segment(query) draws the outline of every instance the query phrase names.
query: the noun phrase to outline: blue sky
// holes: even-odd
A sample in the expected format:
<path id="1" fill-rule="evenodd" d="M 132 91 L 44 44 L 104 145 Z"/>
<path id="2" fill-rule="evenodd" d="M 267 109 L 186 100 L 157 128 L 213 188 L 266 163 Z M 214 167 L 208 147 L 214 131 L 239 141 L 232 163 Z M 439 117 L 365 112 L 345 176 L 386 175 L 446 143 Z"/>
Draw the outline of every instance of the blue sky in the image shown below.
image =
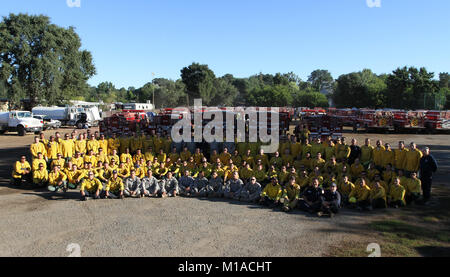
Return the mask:
<path id="1" fill-rule="evenodd" d="M 341 74 L 368 68 L 379 74 L 390 72 L 399 66 L 423 66 L 435 73 L 448 72 L 450 67 L 450 0 L 381 0 L 381 8 L 369 8 L 365 0 L 182 0 L 80 0 L 81 7 L 69 8 L 65 0 L 1 0 L 0 15 L 4 16 L 13 13 L 45 14 L 51 17 L 53 23 L 65 27 L 74 26 L 82 40 L 83 48 L 92 52 L 98 74 L 88 82 L 94 86 L 103 81 L 111 81 L 118 87 L 141 86 L 155 77 L 178 79 L 182 68 L 194 62 L 208 64 L 218 77 L 230 73 L 237 77 L 246 77 L 258 73 L 294 72 L 305 80 L 311 71 L 318 69 L 328 69 L 336 79 Z"/>

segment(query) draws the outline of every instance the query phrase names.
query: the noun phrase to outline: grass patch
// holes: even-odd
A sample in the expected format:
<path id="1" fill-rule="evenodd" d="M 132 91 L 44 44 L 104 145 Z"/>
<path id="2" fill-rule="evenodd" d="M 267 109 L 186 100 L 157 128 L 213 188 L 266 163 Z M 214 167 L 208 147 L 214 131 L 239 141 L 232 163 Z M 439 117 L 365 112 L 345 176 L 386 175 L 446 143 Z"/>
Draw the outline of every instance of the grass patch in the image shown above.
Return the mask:
<path id="1" fill-rule="evenodd" d="M 437 205 L 427 206 L 417 206 L 413 205 L 403 209 L 394 211 L 388 210 L 384 214 L 383 219 L 376 220 L 361 227 L 362 232 L 356 240 L 342 242 L 336 247 L 330 249 L 330 256 L 345 257 L 366 257 L 370 254 L 366 252 L 366 248 L 369 243 L 378 243 L 381 248 L 381 253 L 382 257 L 450 257 L 450 234 L 449 230 L 450 226 L 450 190 L 446 187 L 438 187 L 432 191 Z"/>
<path id="2" fill-rule="evenodd" d="M 425 222 L 436 223 L 440 221 L 440 219 L 436 217 L 428 216 L 429 217 L 424 217 L 423 219 Z"/>
<path id="3" fill-rule="evenodd" d="M 371 242 L 378 243 L 381 248 L 381 253 L 382 257 L 412 257 L 429 256 L 433 257 L 442 256 L 450 256 L 450 233 L 443 231 L 433 230 L 419 226 L 413 225 L 403 221 L 394 219 L 395 220 L 380 220 L 369 223 L 367 227 L 368 231 L 377 232 L 370 238 L 370 242 L 366 239 L 358 242 L 349 242 L 343 243 L 337 247 L 332 248 L 330 256 L 345 257 L 366 257 L 370 254 L 366 250 L 367 246 Z"/>

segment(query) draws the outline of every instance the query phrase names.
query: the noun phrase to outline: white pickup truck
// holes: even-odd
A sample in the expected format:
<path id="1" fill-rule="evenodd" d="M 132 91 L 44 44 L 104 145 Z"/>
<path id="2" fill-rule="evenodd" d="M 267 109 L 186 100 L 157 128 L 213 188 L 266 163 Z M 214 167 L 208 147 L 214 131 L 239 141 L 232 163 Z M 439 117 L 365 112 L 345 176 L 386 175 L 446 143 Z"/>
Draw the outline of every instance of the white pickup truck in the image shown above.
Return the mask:
<path id="1" fill-rule="evenodd" d="M 7 132 L 17 132 L 19 136 L 25 136 L 27 132 L 33 132 L 37 134 L 43 130 L 43 121 L 33 118 L 33 114 L 31 112 L 23 111 L 13 111 L 9 112 L 0 112 L 0 134 L 3 134 Z"/>

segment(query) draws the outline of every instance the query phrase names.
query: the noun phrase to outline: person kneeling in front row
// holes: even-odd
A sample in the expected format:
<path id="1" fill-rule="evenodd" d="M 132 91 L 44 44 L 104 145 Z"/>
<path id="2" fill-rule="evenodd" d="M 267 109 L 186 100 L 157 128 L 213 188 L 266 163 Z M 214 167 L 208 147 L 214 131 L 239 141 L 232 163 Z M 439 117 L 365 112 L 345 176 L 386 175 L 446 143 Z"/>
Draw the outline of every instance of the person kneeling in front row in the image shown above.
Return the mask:
<path id="1" fill-rule="evenodd" d="M 162 187 L 161 192 L 161 196 L 162 198 L 171 197 L 175 197 L 179 195 L 179 187 L 177 179 L 174 176 L 173 178 L 173 174 L 170 170 L 167 174 L 167 178 L 162 182 L 161 187 Z"/>
<path id="2" fill-rule="evenodd" d="M 321 211 L 318 212 L 318 216 L 327 215 L 331 217 L 338 213 L 340 208 L 341 208 L 341 196 L 339 192 L 337 190 L 337 185 L 336 183 L 332 183 L 331 187 L 325 191 L 323 196 L 322 197 L 322 202 Z"/>
<path id="3" fill-rule="evenodd" d="M 161 189 L 159 185 L 160 181 L 153 176 L 153 172 L 150 168 L 149 170 L 148 168 L 146 177 L 142 179 L 142 185 L 141 183 L 142 189 L 142 195 L 149 197 L 156 197 L 160 191 Z"/>
<path id="4" fill-rule="evenodd" d="M 314 178 L 310 186 L 306 188 L 298 205 L 301 211 L 302 210 L 311 213 L 318 213 L 320 210 L 322 206 L 322 197 L 324 193 L 323 189 L 319 186 L 319 180 L 318 178 Z"/>
<path id="5" fill-rule="evenodd" d="M 88 173 L 88 178 L 83 180 L 80 191 L 81 191 L 81 201 L 86 201 L 87 197 L 91 197 L 94 199 L 99 199 L 100 197 L 100 193 L 103 187 L 102 184 L 99 179 L 95 178 L 95 176 L 94 172 L 90 171 Z"/>
<path id="6" fill-rule="evenodd" d="M 116 199 L 124 199 L 124 185 L 122 180 L 118 175 L 118 174 L 117 170 L 113 170 L 112 175 L 107 184 L 106 188 L 104 192 L 104 198 L 109 199 L 107 198 Z"/>
<path id="7" fill-rule="evenodd" d="M 141 197 L 141 179 L 136 175 L 136 171 L 132 169 L 131 173 L 130 177 L 129 177 L 125 180 L 124 189 L 124 195 L 127 197 L 137 198 Z"/>
<path id="8" fill-rule="evenodd" d="M 260 203 L 265 206 L 269 206 L 269 207 L 273 208 L 279 205 L 280 202 L 279 202 L 282 195 L 282 189 L 278 181 L 278 177 L 273 177 L 270 184 L 267 185 L 262 192 L 261 195 Z"/>

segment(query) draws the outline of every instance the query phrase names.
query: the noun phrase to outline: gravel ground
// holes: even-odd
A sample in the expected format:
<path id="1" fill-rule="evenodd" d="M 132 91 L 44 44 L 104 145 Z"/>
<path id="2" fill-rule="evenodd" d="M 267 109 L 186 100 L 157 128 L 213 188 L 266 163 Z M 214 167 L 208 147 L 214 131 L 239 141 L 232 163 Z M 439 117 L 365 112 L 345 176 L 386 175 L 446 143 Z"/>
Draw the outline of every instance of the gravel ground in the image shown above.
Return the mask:
<path id="1" fill-rule="evenodd" d="M 0 210 L 0 256 L 26 256 L 63 257 L 71 254 L 65 250 L 70 243 L 80 244 L 82 256 L 121 256 L 171 257 L 198 256 L 322 256 L 327 254 L 332 245 L 338 245 L 339 240 L 358 239 L 357 227 L 384 214 L 396 212 L 391 209 L 383 214 L 362 214 L 350 211 L 343 211 L 341 215 L 331 219 L 314 217 L 300 212 L 289 214 L 242 203 L 223 200 L 176 198 L 177 199 L 147 199 L 103 200 L 80 202 L 78 192 L 72 191 L 65 195 L 56 195 L 41 191 L 11 188 L 8 184 L 12 163 L 18 158 L 21 153 L 25 153 L 32 140 L 32 135 L 22 138 L 12 135 L 0 136 Z M 398 140 L 414 141 L 420 145 L 429 145 L 440 163 L 441 169 L 436 179 L 437 185 L 448 185 L 446 178 L 449 173 L 449 158 L 450 144 L 448 135 L 425 136 L 421 135 L 407 135 L 347 134 L 348 140 L 355 136 L 361 143 L 366 136 L 374 140 L 379 136 L 396 147 Z"/>

